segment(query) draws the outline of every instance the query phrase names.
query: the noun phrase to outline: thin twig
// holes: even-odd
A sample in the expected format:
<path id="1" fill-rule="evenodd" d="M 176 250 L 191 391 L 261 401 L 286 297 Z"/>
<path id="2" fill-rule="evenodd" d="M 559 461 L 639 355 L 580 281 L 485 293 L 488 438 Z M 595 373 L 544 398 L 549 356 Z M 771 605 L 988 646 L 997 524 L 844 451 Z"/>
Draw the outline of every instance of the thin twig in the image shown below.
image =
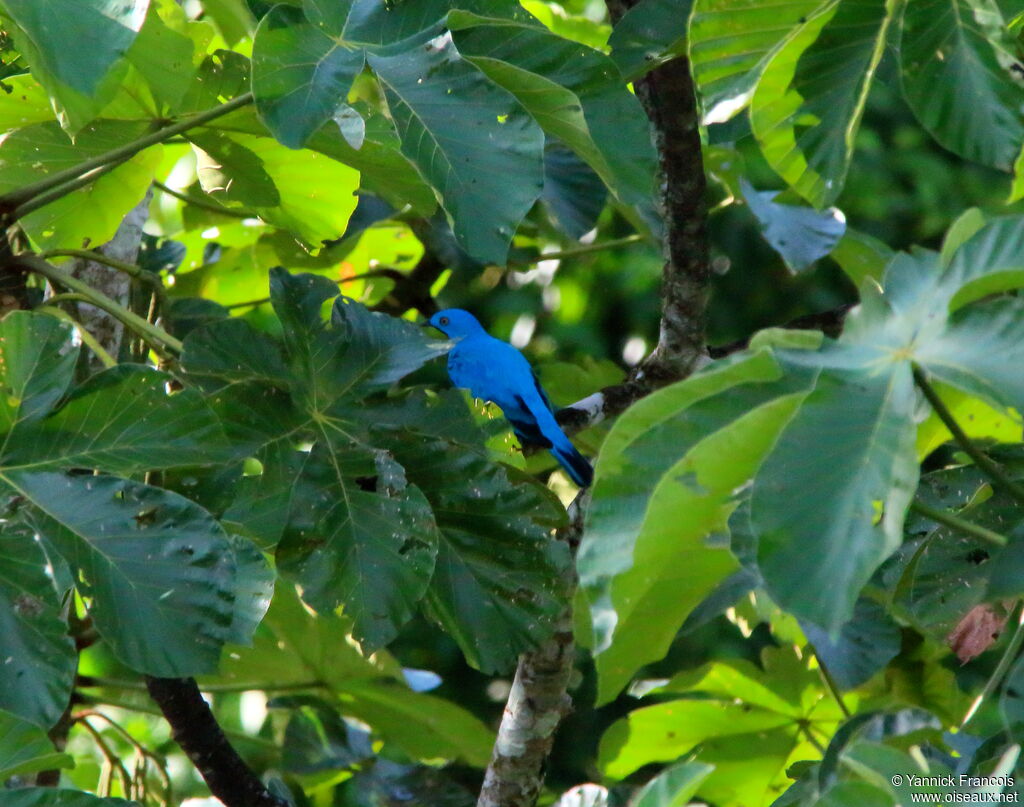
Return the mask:
<path id="1" fill-rule="evenodd" d="M 128 160 L 120 160 L 94 169 L 80 176 L 58 185 L 29 199 L 15 207 L 7 218 L 9 223 L 19 220 L 37 210 L 46 206 L 71 193 L 96 181 L 101 177 L 119 167 Z"/>
<path id="2" fill-rule="evenodd" d="M 838 685 L 828 669 L 814 645 L 808 642 L 808 647 L 810 648 L 816 659 L 820 675 L 826 687 L 837 704 L 845 719 L 849 719 L 852 715 L 845 703 Z"/>
<path id="3" fill-rule="evenodd" d="M 200 126 L 253 102 L 252 92 L 246 92 L 228 102 L 152 132 L 135 140 L 85 161 L 77 165 L 46 177 L 32 184 L 0 196 L 0 210 L 12 211 L 29 200 L 99 168 L 128 159 L 148 147 L 165 141 L 188 130 Z"/>
<path id="4" fill-rule="evenodd" d="M 550 260 L 560 260 L 601 251 L 612 249 L 643 241 L 645 237 L 640 234 L 634 234 L 620 238 L 569 248 L 555 252 L 543 253 L 528 259 L 514 259 L 507 261 L 507 267 L 527 266 Z"/>
<path id="5" fill-rule="evenodd" d="M 145 338 L 155 351 L 163 357 L 171 358 L 165 354 L 168 349 L 173 353 L 180 354 L 182 347 L 181 341 L 94 289 L 89 285 L 34 255 L 19 255 L 12 258 L 13 263 L 42 276 L 55 283 L 80 294 L 87 299 L 90 304 L 105 311 L 129 328 Z"/>
<path id="6" fill-rule="evenodd" d="M 35 309 L 36 311 L 47 313 L 58 318 L 69 322 L 75 327 L 82 341 L 97 357 L 106 368 L 117 366 L 117 361 L 106 351 L 95 337 L 76 319 L 67 312 L 55 306 L 45 305 Z"/>
<path id="7" fill-rule="evenodd" d="M 983 473 L 991 479 L 994 485 L 1002 489 L 1019 503 L 1024 504 L 1024 487 L 1007 476 L 1001 467 L 983 452 L 962 429 L 950 411 L 930 383 L 922 370 L 915 366 L 913 370 L 914 380 L 940 419 L 952 435 L 957 443 L 971 458 Z"/>
<path id="8" fill-rule="evenodd" d="M 127 701 L 105 695 L 83 695 L 79 696 L 80 702 L 87 704 L 103 705 L 157 717 L 163 717 L 163 713 L 157 708 Z M 224 734 L 236 741 L 249 743 L 268 752 L 278 753 L 280 749 L 278 745 L 270 740 L 238 730 L 221 727 Z"/>
<path id="9" fill-rule="evenodd" d="M 75 722 L 87 730 L 107 762 L 117 773 L 121 780 L 124 798 L 131 798 L 132 791 L 131 778 L 120 759 L 107 744 L 98 730 L 90 724 L 88 720 L 83 718 L 75 718 Z M 113 795 L 108 791 L 107 796 Z"/>
<path id="10" fill-rule="evenodd" d="M 1008 541 L 1006 537 L 979 525 L 959 517 L 948 511 L 934 508 L 919 500 L 911 501 L 910 509 L 927 518 L 963 533 L 1001 547 L 1005 547 Z"/>
<path id="11" fill-rule="evenodd" d="M 200 692 L 214 694 L 238 693 L 249 691 L 259 691 L 272 692 L 323 688 L 327 686 L 324 682 L 317 680 L 282 683 L 266 682 L 245 682 L 226 684 L 199 684 Z M 110 679 L 101 677 L 81 676 L 76 680 L 76 686 L 82 688 L 109 688 L 136 691 L 147 691 L 147 685 L 141 680 Z"/>
<path id="12" fill-rule="evenodd" d="M 190 195 L 176 190 L 159 181 L 154 180 L 153 185 L 159 190 L 168 195 L 193 206 L 227 216 L 241 219 L 258 218 L 259 214 L 246 209 L 234 208 L 228 208 L 212 201 Z"/>

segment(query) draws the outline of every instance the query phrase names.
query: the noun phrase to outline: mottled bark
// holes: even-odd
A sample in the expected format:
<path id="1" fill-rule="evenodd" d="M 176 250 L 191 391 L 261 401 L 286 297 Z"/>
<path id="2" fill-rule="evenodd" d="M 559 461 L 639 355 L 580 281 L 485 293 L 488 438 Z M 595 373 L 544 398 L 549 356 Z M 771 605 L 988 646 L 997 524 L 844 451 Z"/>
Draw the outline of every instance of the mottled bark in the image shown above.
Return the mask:
<path id="1" fill-rule="evenodd" d="M 151 188 L 139 203 L 126 215 L 112 239 L 97 250 L 102 254 L 132 265 L 137 261 L 152 192 Z M 106 295 L 123 306 L 128 303 L 131 278 L 127 275 L 103 264 L 82 259 L 75 259 L 69 268 L 72 274 Z M 124 337 L 124 326 L 106 312 L 86 303 L 79 303 L 78 319 L 109 353 L 116 358 L 120 353 Z M 91 357 L 91 370 L 100 370 L 102 365 L 96 357 Z"/>

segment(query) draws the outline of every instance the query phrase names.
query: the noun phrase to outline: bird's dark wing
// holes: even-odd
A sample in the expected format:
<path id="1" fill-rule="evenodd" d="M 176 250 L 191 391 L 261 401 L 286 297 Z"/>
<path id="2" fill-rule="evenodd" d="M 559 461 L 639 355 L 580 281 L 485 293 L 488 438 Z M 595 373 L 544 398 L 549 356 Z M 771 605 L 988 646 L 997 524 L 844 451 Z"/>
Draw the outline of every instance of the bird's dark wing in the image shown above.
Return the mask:
<path id="1" fill-rule="evenodd" d="M 515 396 L 516 407 L 503 410 L 504 415 L 513 428 L 516 435 L 522 444 L 530 444 L 549 449 L 552 445 L 550 440 L 542 434 L 536 420 L 531 413 L 524 399 L 520 395 Z"/>
<path id="2" fill-rule="evenodd" d="M 542 386 L 536 372 L 531 369 L 531 374 L 537 391 L 540 397 L 548 408 L 548 410 L 554 413 L 555 409 Z"/>

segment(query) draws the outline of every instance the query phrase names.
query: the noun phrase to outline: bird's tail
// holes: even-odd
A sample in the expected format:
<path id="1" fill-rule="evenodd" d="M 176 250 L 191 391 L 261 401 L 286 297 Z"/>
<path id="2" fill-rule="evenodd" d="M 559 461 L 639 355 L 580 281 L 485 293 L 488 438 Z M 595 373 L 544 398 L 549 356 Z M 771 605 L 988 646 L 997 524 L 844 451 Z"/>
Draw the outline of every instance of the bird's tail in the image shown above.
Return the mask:
<path id="1" fill-rule="evenodd" d="M 558 461 L 575 483 L 582 488 L 589 487 L 593 479 L 593 469 L 590 463 L 572 444 L 568 439 L 563 437 L 557 444 L 551 447 L 550 452 Z"/>

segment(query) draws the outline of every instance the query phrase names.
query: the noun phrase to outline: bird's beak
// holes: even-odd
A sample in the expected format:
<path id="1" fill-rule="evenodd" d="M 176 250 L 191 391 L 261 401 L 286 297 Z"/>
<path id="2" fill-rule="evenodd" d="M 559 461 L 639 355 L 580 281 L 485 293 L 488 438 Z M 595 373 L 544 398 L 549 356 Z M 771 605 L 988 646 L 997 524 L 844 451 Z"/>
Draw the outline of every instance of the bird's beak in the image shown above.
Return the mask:
<path id="1" fill-rule="evenodd" d="M 420 323 L 420 327 L 425 329 L 435 327 L 428 321 L 427 321 Z"/>

